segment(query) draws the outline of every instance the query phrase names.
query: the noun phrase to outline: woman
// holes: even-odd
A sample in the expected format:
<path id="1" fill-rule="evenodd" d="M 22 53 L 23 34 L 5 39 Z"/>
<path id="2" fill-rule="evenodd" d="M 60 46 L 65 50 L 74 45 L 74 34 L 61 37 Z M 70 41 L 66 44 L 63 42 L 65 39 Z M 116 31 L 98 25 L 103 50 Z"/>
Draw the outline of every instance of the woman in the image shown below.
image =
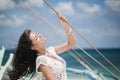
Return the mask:
<path id="1" fill-rule="evenodd" d="M 60 45 L 56 46 L 52 46 L 48 48 L 46 48 L 44 44 L 46 41 L 46 40 L 42 35 L 32 31 L 28 29 L 25 30 L 21 36 L 19 41 L 15 56 L 13 62 L 13 68 L 11 72 L 9 74 L 11 80 L 16 80 L 27 74 L 31 73 L 35 73 L 35 70 L 38 74 L 38 76 L 37 80 L 67 80 L 66 71 L 66 64 L 64 60 L 56 54 L 64 53 L 63 52 L 71 48 L 76 42 L 72 32 L 71 29 L 67 23 L 66 19 L 61 14 L 57 14 L 58 19 L 63 26 L 67 36 L 68 41 Z"/>

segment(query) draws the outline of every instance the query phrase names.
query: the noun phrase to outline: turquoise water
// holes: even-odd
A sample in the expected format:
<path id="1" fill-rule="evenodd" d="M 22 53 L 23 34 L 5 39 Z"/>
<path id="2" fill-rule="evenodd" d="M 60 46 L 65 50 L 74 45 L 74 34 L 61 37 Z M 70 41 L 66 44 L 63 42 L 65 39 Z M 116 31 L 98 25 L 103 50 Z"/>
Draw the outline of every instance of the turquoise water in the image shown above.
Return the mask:
<path id="1" fill-rule="evenodd" d="M 102 53 L 103 53 L 104 56 L 110 61 L 120 70 L 120 60 L 119 62 L 120 58 L 120 49 L 102 49 L 98 50 Z M 76 49 L 77 53 L 78 51 L 79 53 L 83 58 L 84 56 L 85 61 L 86 59 L 87 61 L 90 65 L 89 66 L 95 71 L 100 72 L 104 74 L 111 74 L 109 72 L 104 69 L 98 64 L 84 53 L 80 50 Z M 87 52 L 91 55 L 97 60 L 104 65 L 104 66 L 115 74 L 120 77 L 120 73 L 114 69 L 111 65 L 102 58 L 97 52 L 92 49 L 86 49 Z M 68 53 L 67 52 L 64 54 L 59 55 L 61 56 L 65 59 L 67 63 L 67 67 L 69 67 L 82 70 L 85 69 L 87 69 L 83 66 L 75 59 Z M 74 53 L 72 54 L 75 54 L 74 51 L 69 51 L 72 52 Z"/>
<path id="2" fill-rule="evenodd" d="M 100 52 L 102 52 L 104 56 L 110 60 L 116 67 L 120 69 L 120 61 L 119 63 L 120 55 L 120 49 L 100 49 Z M 67 52 L 64 52 L 64 54 L 60 54 L 60 56 L 64 58 L 66 60 L 67 66 L 68 67 L 82 70 L 85 69 L 87 69 L 83 66 L 75 59 Z M 86 49 L 86 51 L 101 63 L 115 74 L 120 77 L 120 73 L 117 72 L 119 71 L 117 71 L 103 59 L 97 52 L 92 49 Z M 80 50 L 76 49 L 75 49 L 78 53 L 79 51 L 79 53 L 83 58 L 89 62 L 89 64 L 93 65 L 92 66 L 88 65 L 94 70 L 105 74 L 109 74 L 109 72 L 105 70 L 98 64 L 90 58 Z M 3 66 L 6 62 L 10 54 L 8 53 L 14 53 L 14 51 L 12 50 L 6 50 L 4 56 L 3 63 L 2 64 Z M 70 50 L 71 53 L 72 51 L 74 55 L 75 54 L 74 51 Z"/>

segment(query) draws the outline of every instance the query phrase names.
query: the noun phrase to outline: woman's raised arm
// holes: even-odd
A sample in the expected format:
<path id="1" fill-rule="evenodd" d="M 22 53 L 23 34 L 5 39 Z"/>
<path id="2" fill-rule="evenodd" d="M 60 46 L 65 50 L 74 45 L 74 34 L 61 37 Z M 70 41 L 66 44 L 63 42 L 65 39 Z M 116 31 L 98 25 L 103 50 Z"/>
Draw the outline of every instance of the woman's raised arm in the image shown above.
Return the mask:
<path id="1" fill-rule="evenodd" d="M 74 44 L 75 46 L 76 41 L 74 36 L 72 32 L 72 30 L 69 26 L 65 17 L 60 14 L 57 14 L 58 19 L 63 27 L 64 27 L 64 29 L 66 33 L 67 38 L 67 42 L 64 43 L 56 46 L 54 46 L 56 53 L 58 54 L 63 52 L 66 51 L 72 47 L 73 47 Z"/>

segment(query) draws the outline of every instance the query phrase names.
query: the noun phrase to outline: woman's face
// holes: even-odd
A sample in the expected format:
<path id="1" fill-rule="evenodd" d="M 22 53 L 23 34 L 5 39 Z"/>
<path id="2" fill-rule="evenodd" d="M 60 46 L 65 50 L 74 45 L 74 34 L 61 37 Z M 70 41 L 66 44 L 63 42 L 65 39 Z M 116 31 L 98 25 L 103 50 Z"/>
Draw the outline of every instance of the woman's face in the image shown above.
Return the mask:
<path id="1" fill-rule="evenodd" d="M 45 45 L 43 44 L 47 41 L 46 40 L 42 35 L 35 32 L 31 32 L 30 34 L 30 38 L 32 42 L 33 46 L 38 46 Z"/>

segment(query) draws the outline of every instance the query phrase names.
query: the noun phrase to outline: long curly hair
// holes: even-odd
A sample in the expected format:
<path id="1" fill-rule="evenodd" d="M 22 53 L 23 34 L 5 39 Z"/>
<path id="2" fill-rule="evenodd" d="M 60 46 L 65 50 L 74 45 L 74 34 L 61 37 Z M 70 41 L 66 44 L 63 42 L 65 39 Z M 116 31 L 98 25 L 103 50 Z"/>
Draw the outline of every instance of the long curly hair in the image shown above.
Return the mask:
<path id="1" fill-rule="evenodd" d="M 31 49 L 32 45 L 33 47 L 32 42 L 29 37 L 30 37 L 30 34 L 31 30 L 30 29 L 26 29 L 22 34 L 19 40 L 16 51 L 15 50 L 15 55 L 13 60 L 12 67 L 13 67 L 11 71 L 9 71 L 9 74 L 8 74 L 11 80 L 16 80 L 22 77 L 23 76 L 27 75 L 31 73 L 33 73 L 34 75 L 35 71 L 36 65 L 37 51 Z"/>

